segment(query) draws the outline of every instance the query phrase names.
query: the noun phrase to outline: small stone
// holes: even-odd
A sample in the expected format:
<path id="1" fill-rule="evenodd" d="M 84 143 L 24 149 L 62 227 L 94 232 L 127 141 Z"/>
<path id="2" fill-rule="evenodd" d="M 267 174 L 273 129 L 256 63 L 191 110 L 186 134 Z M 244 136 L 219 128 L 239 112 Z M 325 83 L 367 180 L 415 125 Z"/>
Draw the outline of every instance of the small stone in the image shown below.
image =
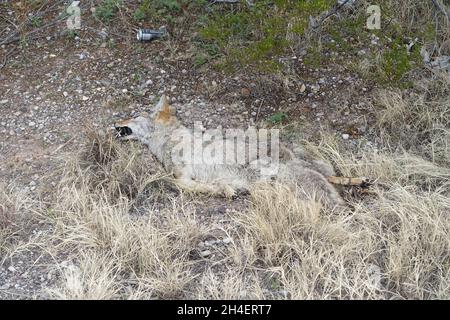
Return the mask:
<path id="1" fill-rule="evenodd" d="M 302 84 L 300 88 L 300 93 L 304 93 L 306 89 L 306 88 L 305 84 Z"/>
<path id="2" fill-rule="evenodd" d="M 0 285 L 0 290 L 6 290 L 10 288 L 10 285 L 7 283 L 5 284 L 1 286 Z"/>
<path id="3" fill-rule="evenodd" d="M 201 257 L 206 257 L 210 255 L 211 255 L 212 252 L 209 250 L 203 250 L 205 251 L 201 251 L 200 254 Z"/>
<path id="4" fill-rule="evenodd" d="M 342 134 L 342 138 L 345 140 L 348 140 L 350 138 L 349 134 Z"/>
<path id="5" fill-rule="evenodd" d="M 225 238 L 221 241 L 225 244 L 228 244 L 232 242 L 232 238 L 230 237 L 226 237 L 228 238 Z"/>
<path id="6" fill-rule="evenodd" d="M 17 271 L 16 270 L 13 266 L 9 266 L 11 267 L 8 267 L 8 271 L 13 272 Z"/>
<path id="7" fill-rule="evenodd" d="M 84 101 L 86 101 L 90 99 L 86 96 L 83 96 L 82 99 Z"/>
<path id="8" fill-rule="evenodd" d="M 0 104 L 4 104 L 8 103 L 9 100 L 5 99 L 6 100 L 2 100 L 1 99 Z"/>
<path id="9" fill-rule="evenodd" d="M 251 93 L 249 89 L 247 88 L 242 88 L 241 91 L 241 95 L 245 97 L 251 96 L 250 95 Z"/>

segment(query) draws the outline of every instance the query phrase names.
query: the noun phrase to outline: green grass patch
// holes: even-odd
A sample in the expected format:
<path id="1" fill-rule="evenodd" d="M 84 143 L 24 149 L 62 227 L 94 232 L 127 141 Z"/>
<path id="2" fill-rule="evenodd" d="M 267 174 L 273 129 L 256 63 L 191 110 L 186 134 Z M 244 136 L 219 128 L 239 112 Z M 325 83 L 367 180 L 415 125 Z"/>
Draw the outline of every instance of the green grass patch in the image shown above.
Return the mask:
<path id="1" fill-rule="evenodd" d="M 272 115 L 268 118 L 269 123 L 274 124 L 272 125 L 279 124 L 280 124 L 286 121 L 288 118 L 287 114 L 283 112 L 278 112 Z"/>
<path id="2" fill-rule="evenodd" d="M 122 0 L 104 0 L 96 9 L 94 14 L 96 18 L 106 23 L 108 23 L 115 17 L 116 13 L 123 3 Z"/>
<path id="3" fill-rule="evenodd" d="M 253 6 L 241 5 L 230 8 L 221 8 L 207 14 L 207 20 L 200 26 L 199 35 L 203 43 L 214 43 L 219 47 L 224 59 L 219 64 L 222 69 L 232 71 L 249 66 L 262 71 L 277 71 L 280 66 L 278 59 L 291 44 L 286 36 L 287 31 L 302 36 L 308 25 L 310 15 L 315 16 L 328 9 L 334 4 L 335 0 L 278 0 L 274 1 L 262 0 L 257 2 Z"/>

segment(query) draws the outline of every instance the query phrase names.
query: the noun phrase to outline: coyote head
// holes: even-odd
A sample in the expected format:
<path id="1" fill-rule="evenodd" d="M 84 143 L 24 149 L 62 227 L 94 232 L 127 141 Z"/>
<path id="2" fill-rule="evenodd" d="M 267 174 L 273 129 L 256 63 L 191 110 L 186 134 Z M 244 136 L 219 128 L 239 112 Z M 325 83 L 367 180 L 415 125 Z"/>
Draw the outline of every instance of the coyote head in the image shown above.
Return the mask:
<path id="1" fill-rule="evenodd" d="M 175 116 L 175 109 L 169 106 L 168 100 L 164 94 L 155 107 L 155 111 L 151 114 L 144 112 L 138 117 L 117 122 L 114 125 L 118 138 L 122 140 L 142 140 L 153 132 L 163 127 L 168 127 L 174 124 L 177 120 Z"/>

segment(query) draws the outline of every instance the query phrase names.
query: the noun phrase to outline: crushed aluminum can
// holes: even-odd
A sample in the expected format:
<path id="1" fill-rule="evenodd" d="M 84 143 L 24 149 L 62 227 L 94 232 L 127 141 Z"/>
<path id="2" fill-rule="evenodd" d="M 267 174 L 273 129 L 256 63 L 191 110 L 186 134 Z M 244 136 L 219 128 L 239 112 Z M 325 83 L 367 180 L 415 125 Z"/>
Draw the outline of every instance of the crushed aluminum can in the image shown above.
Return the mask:
<path id="1" fill-rule="evenodd" d="M 150 41 L 163 37 L 167 34 L 167 31 L 165 26 L 163 26 L 157 30 L 147 29 L 139 29 L 137 33 L 137 40 L 140 41 Z"/>

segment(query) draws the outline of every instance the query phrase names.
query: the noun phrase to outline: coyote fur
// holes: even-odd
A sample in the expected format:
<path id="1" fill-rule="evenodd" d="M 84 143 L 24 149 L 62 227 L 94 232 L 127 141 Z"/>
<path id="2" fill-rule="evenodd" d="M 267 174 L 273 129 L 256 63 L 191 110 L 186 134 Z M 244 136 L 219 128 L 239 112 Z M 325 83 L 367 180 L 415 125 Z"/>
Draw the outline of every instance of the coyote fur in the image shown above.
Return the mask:
<path id="1" fill-rule="evenodd" d="M 232 196 L 240 191 L 249 192 L 253 186 L 262 181 L 267 181 L 267 177 L 261 177 L 256 169 L 250 165 L 194 163 L 187 162 L 174 157 L 174 149 L 180 148 L 180 142 L 173 138 L 176 131 L 178 136 L 192 136 L 193 132 L 186 127 L 177 119 L 175 109 L 169 106 L 167 98 L 163 95 L 151 114 L 144 113 L 135 118 L 118 122 L 114 126 L 120 140 L 137 140 L 146 145 L 150 151 L 162 164 L 167 171 L 173 174 L 176 184 L 181 188 L 189 191 L 219 195 Z M 278 170 L 275 176 L 271 177 L 268 181 L 275 181 L 287 185 L 294 190 L 300 198 L 315 197 L 326 205 L 334 206 L 343 204 L 343 200 L 332 184 L 357 183 L 354 179 L 348 181 L 339 177 L 335 177 L 333 169 L 330 165 L 322 161 L 313 159 L 303 151 L 295 152 L 281 146 L 279 154 L 281 159 L 278 164 Z"/>

